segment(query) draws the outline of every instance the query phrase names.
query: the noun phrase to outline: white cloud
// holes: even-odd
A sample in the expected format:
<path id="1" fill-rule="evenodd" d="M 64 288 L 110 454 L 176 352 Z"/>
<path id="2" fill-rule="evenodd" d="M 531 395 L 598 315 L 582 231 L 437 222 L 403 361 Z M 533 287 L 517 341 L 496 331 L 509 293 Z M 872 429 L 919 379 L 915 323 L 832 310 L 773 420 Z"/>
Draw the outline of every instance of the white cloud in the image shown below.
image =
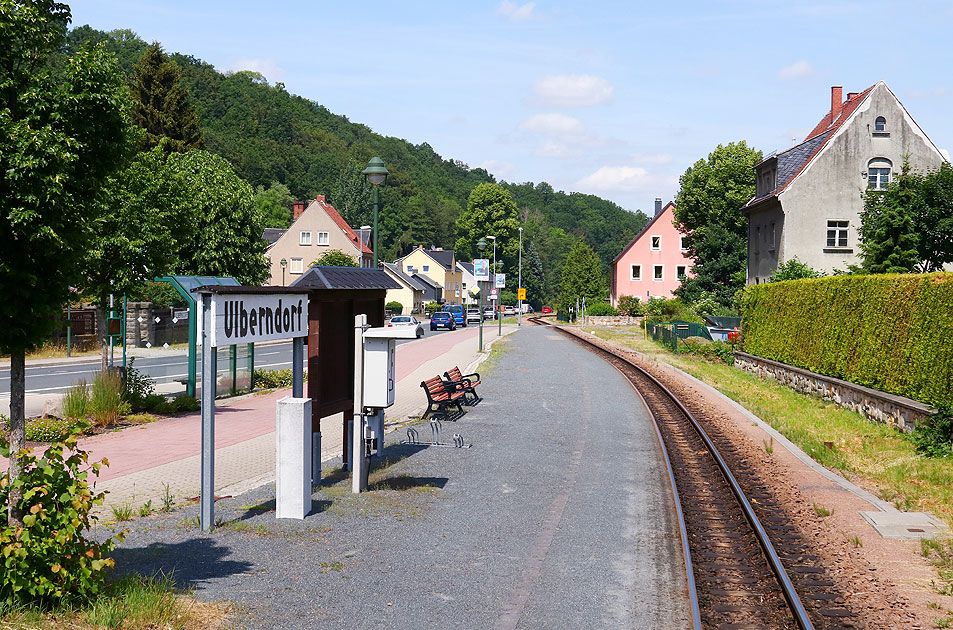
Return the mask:
<path id="1" fill-rule="evenodd" d="M 478 166 L 484 169 L 495 176 L 499 179 L 509 179 L 517 170 L 517 166 L 509 162 L 491 159 L 484 162 Z"/>
<path id="2" fill-rule="evenodd" d="M 534 152 L 535 157 L 552 158 L 567 158 L 579 156 L 579 151 L 572 149 L 564 143 L 552 141 L 547 141 Z"/>
<path id="3" fill-rule="evenodd" d="M 579 135 L 584 133 L 584 127 L 582 123 L 579 119 L 559 113 L 550 113 L 548 114 L 537 114 L 530 117 L 521 122 L 519 126 L 521 130 L 537 133 L 558 136 L 570 136 Z"/>
<path id="4" fill-rule="evenodd" d="M 666 153 L 647 153 L 645 154 L 637 154 L 633 156 L 636 161 L 643 164 L 660 165 L 670 164 L 674 159 L 673 155 Z"/>
<path id="5" fill-rule="evenodd" d="M 593 173 L 579 180 L 575 185 L 578 190 L 604 193 L 611 192 L 650 192 L 654 193 L 662 189 L 670 189 L 677 181 L 677 177 L 671 176 L 659 176 L 651 174 L 645 169 L 641 167 L 625 166 L 603 166 Z"/>
<path id="6" fill-rule="evenodd" d="M 815 73 L 814 69 L 808 61 L 804 60 L 800 60 L 790 65 L 781 68 L 778 73 L 778 77 L 783 80 L 791 80 L 811 75 Z"/>
<path id="7" fill-rule="evenodd" d="M 234 72 L 248 70 L 260 73 L 267 79 L 272 82 L 282 80 L 286 74 L 285 70 L 278 66 L 276 62 L 272 59 L 257 59 L 239 58 L 226 66 L 225 70 Z"/>
<path id="8" fill-rule="evenodd" d="M 531 2 L 521 5 L 515 3 L 508 0 L 503 0 L 497 11 L 497 13 L 508 17 L 510 21 L 514 22 L 523 21 L 529 19 L 535 7 L 535 2 Z"/>
<path id="9" fill-rule="evenodd" d="M 532 94 L 531 103 L 548 107 L 581 107 L 601 104 L 609 102 L 613 99 L 615 91 L 613 85 L 604 78 L 588 75 L 552 75 L 537 80 L 531 88 Z"/>

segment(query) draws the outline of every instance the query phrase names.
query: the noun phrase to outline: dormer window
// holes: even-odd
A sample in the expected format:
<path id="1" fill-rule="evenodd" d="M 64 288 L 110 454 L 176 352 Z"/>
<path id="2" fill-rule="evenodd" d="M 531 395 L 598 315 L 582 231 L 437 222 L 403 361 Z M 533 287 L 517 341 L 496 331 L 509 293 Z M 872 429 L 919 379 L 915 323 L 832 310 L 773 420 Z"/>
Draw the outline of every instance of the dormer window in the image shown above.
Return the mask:
<path id="1" fill-rule="evenodd" d="M 886 131 L 886 120 L 883 116 L 878 116 L 875 121 L 875 132 L 882 132 Z"/>

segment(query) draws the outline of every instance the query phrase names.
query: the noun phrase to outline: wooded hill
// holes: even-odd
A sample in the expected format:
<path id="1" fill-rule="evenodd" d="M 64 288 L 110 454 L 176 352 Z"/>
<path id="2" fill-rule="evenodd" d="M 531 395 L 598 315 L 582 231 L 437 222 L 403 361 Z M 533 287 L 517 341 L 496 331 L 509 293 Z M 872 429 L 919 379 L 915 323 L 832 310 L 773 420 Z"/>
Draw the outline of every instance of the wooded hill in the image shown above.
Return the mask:
<path id="1" fill-rule="evenodd" d="M 259 73 L 246 71 L 223 74 L 209 64 L 186 54 L 170 55 L 179 66 L 199 115 L 205 149 L 224 157 L 252 186 L 267 188 L 276 182 L 286 185 L 296 199 L 309 199 L 323 193 L 353 226 L 370 222 L 369 195 L 360 173 L 372 156 L 381 156 L 391 173 L 381 193 L 381 254 L 388 261 L 402 255 L 418 244 L 452 248 L 457 237 L 456 220 L 466 207 L 468 195 L 477 184 L 496 181 L 487 171 L 438 155 L 427 142 L 416 145 L 399 138 L 383 136 L 315 102 L 289 93 L 281 83 L 269 84 Z M 548 183 L 500 183 L 512 193 L 524 222 L 524 246 L 533 243 L 543 267 L 541 282 L 544 296 L 554 296 L 558 289 L 558 273 L 573 242 L 581 237 L 597 252 L 606 271 L 610 262 L 644 225 L 648 218 L 593 195 L 555 191 Z M 68 46 L 73 49 L 88 40 L 103 41 L 117 57 L 127 75 L 148 44 L 128 30 L 102 32 L 83 25 L 71 31 Z"/>

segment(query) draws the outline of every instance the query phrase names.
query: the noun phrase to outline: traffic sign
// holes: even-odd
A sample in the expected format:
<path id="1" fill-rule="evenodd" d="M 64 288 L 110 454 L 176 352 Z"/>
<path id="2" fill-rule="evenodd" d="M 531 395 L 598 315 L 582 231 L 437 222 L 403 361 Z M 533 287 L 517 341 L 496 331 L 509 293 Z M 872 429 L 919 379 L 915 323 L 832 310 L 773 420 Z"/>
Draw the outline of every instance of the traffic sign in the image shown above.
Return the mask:
<path id="1" fill-rule="evenodd" d="M 524 288 L 518 288 L 517 295 L 517 299 L 521 301 L 525 301 L 526 299 L 526 289 Z"/>
<path id="2" fill-rule="evenodd" d="M 489 300 L 496 300 L 498 297 L 498 289 L 494 288 L 490 290 Z"/>

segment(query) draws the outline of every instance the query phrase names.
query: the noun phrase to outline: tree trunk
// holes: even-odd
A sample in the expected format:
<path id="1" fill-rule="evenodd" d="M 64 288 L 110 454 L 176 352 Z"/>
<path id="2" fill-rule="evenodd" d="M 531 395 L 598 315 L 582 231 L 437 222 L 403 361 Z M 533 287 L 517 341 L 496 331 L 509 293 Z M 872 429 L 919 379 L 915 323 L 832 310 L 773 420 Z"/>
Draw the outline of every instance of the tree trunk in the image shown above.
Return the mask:
<path id="1" fill-rule="evenodd" d="M 22 463 L 18 453 L 25 447 L 25 353 L 23 349 L 11 351 L 11 361 L 10 374 L 11 378 L 10 391 L 10 430 L 9 435 L 11 450 L 9 461 L 9 478 L 11 485 L 8 497 L 8 523 L 13 526 L 22 526 L 22 513 L 19 506 L 22 499 L 22 489 L 12 485 L 22 471 Z"/>

